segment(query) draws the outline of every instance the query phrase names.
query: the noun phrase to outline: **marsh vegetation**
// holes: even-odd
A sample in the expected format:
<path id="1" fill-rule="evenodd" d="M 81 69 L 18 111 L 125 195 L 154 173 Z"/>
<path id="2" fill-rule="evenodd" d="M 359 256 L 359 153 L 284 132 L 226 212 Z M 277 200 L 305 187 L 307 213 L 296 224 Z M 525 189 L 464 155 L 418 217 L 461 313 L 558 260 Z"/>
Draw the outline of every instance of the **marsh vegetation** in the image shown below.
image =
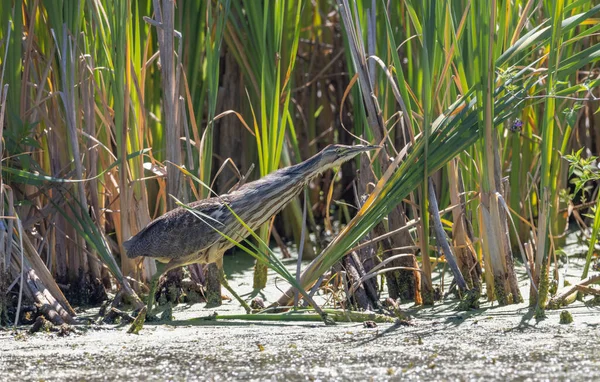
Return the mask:
<path id="1" fill-rule="evenodd" d="M 467 313 L 485 303 L 500 306 L 525 303 L 530 309 L 508 310 L 517 315 L 532 313 L 542 321 L 548 308 L 566 307 L 578 299 L 592 305 L 599 294 L 598 239 L 600 231 L 599 186 L 600 119 L 599 115 L 600 3 L 587 0 L 497 0 L 491 1 L 379 0 L 216 0 L 208 1 L 0 0 L 0 323 L 5 326 L 30 324 L 42 316 L 54 326 L 82 323 L 74 307 L 105 305 L 134 316 L 145 300 L 156 266 L 153 259 L 136 260 L 126 257 L 123 243 L 157 217 L 181 204 L 225 193 L 243 183 L 307 159 L 330 144 L 374 144 L 382 146 L 316 178 L 292 202 L 225 257 L 226 264 L 244 252 L 255 260 L 248 300 L 260 294 L 272 277 L 280 277 L 279 294 L 254 307 L 311 309 L 308 299 L 295 293 L 298 287 L 318 300 L 319 307 L 349 312 L 374 312 L 404 321 L 401 304 L 429 307 L 450 302 Z M 165 275 L 156 298 L 166 306 L 206 301 L 212 306 L 221 304 L 221 293 L 214 265 L 192 265 Z M 581 265 L 575 278 L 565 276 L 573 259 Z M 298 261 L 295 268 L 282 263 L 292 252 Z"/>

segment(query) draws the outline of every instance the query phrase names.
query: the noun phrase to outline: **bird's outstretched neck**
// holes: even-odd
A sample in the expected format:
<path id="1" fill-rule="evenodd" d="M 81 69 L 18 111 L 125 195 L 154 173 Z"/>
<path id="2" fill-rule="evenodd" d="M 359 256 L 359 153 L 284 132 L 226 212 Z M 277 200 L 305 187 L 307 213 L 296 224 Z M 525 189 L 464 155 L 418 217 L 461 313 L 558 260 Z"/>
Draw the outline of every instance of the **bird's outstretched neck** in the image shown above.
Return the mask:
<path id="1" fill-rule="evenodd" d="M 204 215 L 203 219 L 183 208 L 173 210 L 156 219 L 131 239 L 123 243 L 128 257 L 149 256 L 164 260 L 173 259 L 184 263 L 214 261 L 208 254 L 214 253 L 222 257 L 222 252 L 234 245 L 228 237 L 240 241 L 249 235 L 247 227 L 239 223 L 240 219 L 254 231 L 276 214 L 296 196 L 311 179 L 327 170 L 340 165 L 361 153 L 378 148 L 380 146 L 356 146 L 330 145 L 312 157 L 296 165 L 281 169 L 253 182 L 248 183 L 231 193 L 191 203 L 189 207 Z"/>

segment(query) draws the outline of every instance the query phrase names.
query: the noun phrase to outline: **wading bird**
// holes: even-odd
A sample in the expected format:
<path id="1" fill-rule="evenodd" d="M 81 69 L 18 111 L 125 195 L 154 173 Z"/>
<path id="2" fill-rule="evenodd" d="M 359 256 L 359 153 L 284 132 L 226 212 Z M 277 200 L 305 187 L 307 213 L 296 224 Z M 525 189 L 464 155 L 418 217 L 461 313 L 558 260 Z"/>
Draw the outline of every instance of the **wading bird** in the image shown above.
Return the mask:
<path id="1" fill-rule="evenodd" d="M 157 284 L 161 275 L 170 270 L 194 263 L 216 263 L 219 269 L 219 281 L 241 304 L 247 312 L 251 311 L 245 301 L 235 293 L 226 280 L 223 269 L 223 256 L 226 250 L 250 235 L 250 231 L 239 221 L 242 220 L 252 231 L 256 230 L 296 197 L 310 180 L 327 170 L 338 166 L 363 152 L 380 148 L 380 146 L 363 146 L 330 145 L 302 163 L 278 170 L 262 178 L 244 185 L 231 193 L 194 202 L 185 207 L 179 207 L 154 220 L 137 234 L 123 244 L 129 258 L 142 256 L 153 257 L 160 262 L 157 267 L 157 271 L 152 280 L 148 300 L 148 313 L 152 310 Z"/>

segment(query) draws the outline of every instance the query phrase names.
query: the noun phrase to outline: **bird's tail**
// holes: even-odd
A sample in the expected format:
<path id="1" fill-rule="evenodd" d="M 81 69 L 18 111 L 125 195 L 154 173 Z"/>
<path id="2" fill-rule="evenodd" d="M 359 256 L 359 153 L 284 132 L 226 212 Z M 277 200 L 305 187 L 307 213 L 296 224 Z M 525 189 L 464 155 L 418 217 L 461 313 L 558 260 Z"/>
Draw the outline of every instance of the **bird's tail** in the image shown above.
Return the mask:
<path id="1" fill-rule="evenodd" d="M 134 246 L 135 242 L 134 237 L 133 237 L 128 240 L 124 242 L 123 241 L 123 246 L 126 252 L 127 257 L 130 258 L 135 258 L 140 256 L 135 250 Z"/>

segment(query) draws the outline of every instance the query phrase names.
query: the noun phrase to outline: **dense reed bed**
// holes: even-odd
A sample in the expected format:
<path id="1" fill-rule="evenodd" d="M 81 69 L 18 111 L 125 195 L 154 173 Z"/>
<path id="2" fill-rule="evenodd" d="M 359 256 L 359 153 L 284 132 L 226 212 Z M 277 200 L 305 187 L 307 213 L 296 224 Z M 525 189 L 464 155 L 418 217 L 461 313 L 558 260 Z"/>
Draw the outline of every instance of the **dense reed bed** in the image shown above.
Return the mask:
<path id="1" fill-rule="evenodd" d="M 382 307 L 382 295 L 431 306 L 451 287 L 433 276 L 449 271 L 463 309 L 476 308 L 481 297 L 508 305 L 528 299 L 540 318 L 547 306 L 564 304 L 572 289 L 557 294 L 548 288 L 559 281 L 558 267 L 567 234 L 579 235 L 586 248 L 583 281 L 586 285 L 598 281 L 594 267 L 600 222 L 597 154 L 600 150 L 599 117 L 600 6 L 588 0 L 397 1 L 341 0 L 219 0 L 207 1 L 1 0 L 0 11 L 0 321 L 4 324 L 23 322 L 25 311 L 37 311 L 56 323 L 74 322 L 73 304 L 98 304 L 114 293 L 114 304 L 140 305 L 156 267 L 153 260 L 135 261 L 124 256 L 123 242 L 180 201 L 184 203 L 227 192 L 237 184 L 309 158 L 329 144 L 372 143 L 383 147 L 314 180 L 301 196 L 241 245 L 257 259 L 253 287 L 263 288 L 271 266 L 293 285 L 308 291 L 324 283 L 341 292 L 336 304 L 346 308 L 377 310 Z M 186 286 L 207 296 L 216 289 L 213 266 L 194 266 L 166 277 L 179 288 Z M 269 246 L 276 246 L 313 261 L 295 276 L 287 272 Z M 526 270 L 532 287 L 529 296 L 520 295 L 515 268 Z M 277 303 L 288 307 L 295 296 L 291 288 Z"/>

